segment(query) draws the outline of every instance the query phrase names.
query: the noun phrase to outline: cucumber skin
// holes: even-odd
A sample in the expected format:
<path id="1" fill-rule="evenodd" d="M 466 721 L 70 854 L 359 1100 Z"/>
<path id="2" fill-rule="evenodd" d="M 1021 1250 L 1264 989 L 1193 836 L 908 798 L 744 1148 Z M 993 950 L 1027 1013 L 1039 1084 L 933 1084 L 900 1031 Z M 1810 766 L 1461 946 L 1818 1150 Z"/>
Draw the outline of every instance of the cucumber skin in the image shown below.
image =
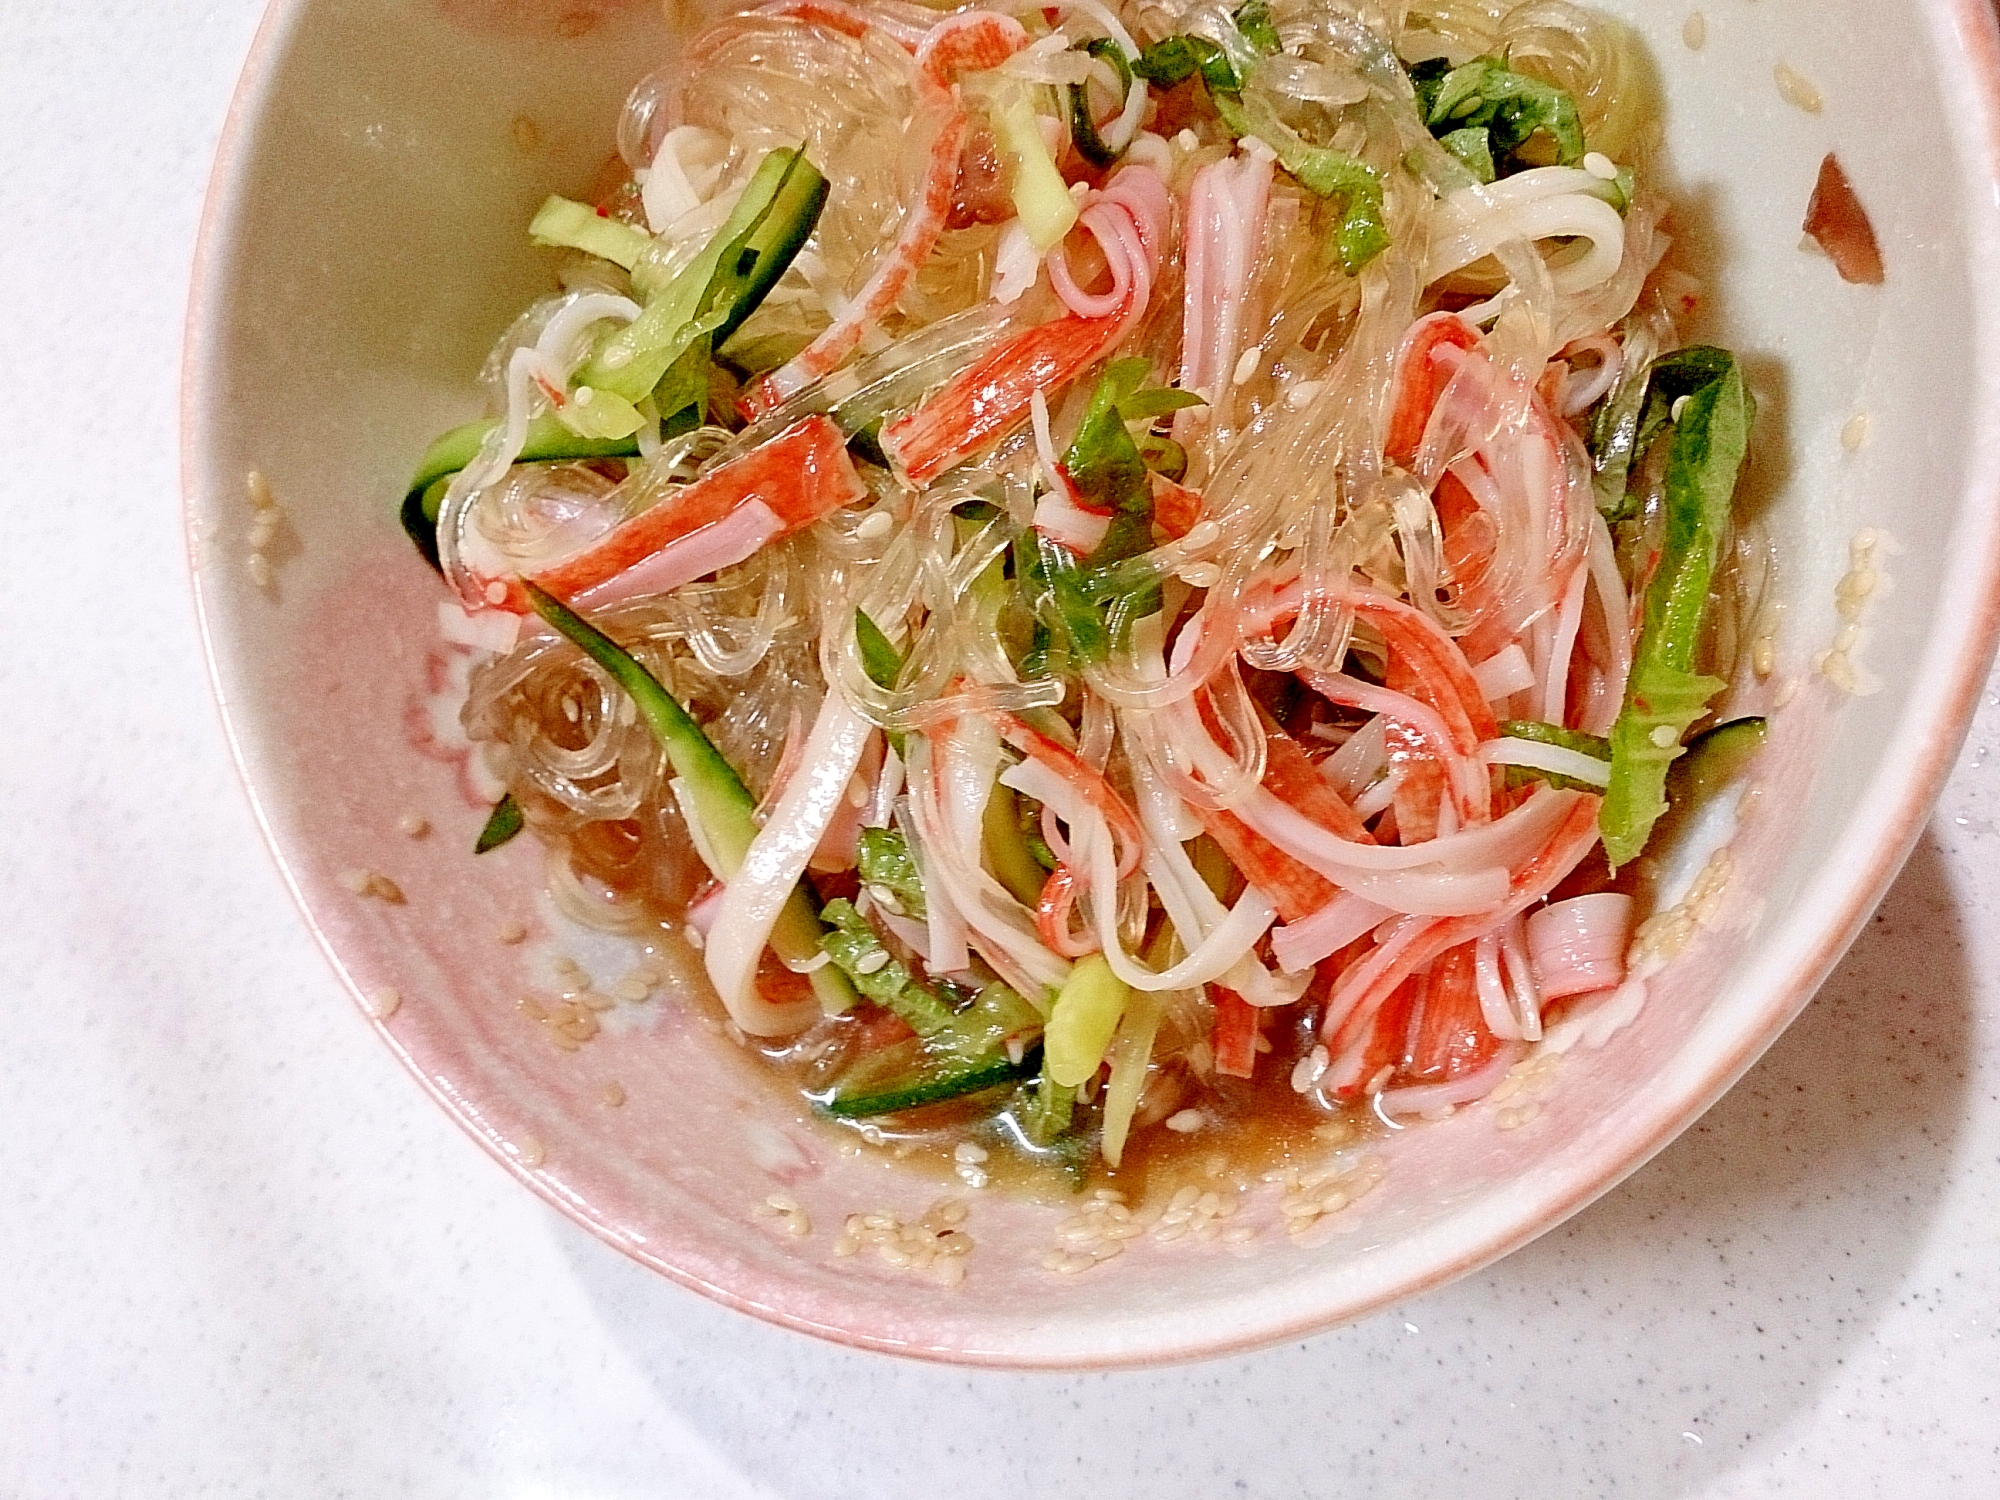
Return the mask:
<path id="1" fill-rule="evenodd" d="M 933 1066 L 919 1068 L 917 1077 L 903 1083 L 842 1094 L 837 1090 L 823 1101 L 820 1108 L 835 1118 L 854 1119 L 918 1108 L 1007 1084 L 1026 1076 L 1025 1066 L 1012 1063 L 1004 1054 L 995 1054 L 969 1061 L 946 1057 L 926 1059 Z"/>

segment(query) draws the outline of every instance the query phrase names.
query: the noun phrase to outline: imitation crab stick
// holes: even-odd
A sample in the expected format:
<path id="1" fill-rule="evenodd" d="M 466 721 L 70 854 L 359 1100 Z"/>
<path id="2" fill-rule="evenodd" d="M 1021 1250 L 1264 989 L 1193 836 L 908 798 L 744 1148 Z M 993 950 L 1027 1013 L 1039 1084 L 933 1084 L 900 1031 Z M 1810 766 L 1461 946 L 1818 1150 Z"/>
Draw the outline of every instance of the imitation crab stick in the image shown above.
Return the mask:
<path id="1" fill-rule="evenodd" d="M 663 592 L 748 558 L 762 547 L 866 496 L 867 491 L 849 458 L 841 430 L 826 416 L 807 416 L 767 443 L 722 465 L 625 522 L 583 552 L 543 572 L 533 581 L 559 599 L 596 605 L 635 595 Z M 513 588 L 501 606 L 526 611 L 526 596 Z"/>

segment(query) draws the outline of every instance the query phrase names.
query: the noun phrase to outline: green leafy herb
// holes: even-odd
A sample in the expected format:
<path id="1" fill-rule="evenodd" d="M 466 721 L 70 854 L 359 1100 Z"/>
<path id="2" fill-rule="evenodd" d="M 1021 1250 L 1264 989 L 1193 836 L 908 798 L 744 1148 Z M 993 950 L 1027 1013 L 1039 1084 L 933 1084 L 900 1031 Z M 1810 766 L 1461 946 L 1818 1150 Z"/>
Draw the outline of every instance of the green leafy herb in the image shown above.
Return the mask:
<path id="1" fill-rule="evenodd" d="M 880 443 L 880 434 L 884 418 L 877 417 L 851 434 L 847 445 L 849 453 L 857 459 L 883 469 L 890 468 L 890 462 Z"/>
<path id="2" fill-rule="evenodd" d="M 1234 93 L 1241 90 L 1242 79 L 1219 46 L 1207 38 L 1191 34 L 1175 34 L 1144 48 L 1132 71 L 1149 82 L 1169 89 L 1198 74 L 1210 89 Z"/>
<path id="3" fill-rule="evenodd" d="M 1312 145 L 1279 118 L 1267 100 L 1244 94 L 1244 77 L 1215 42 L 1193 34 L 1175 34 L 1146 48 L 1133 69 L 1139 76 L 1167 88 L 1199 75 L 1223 123 L 1237 139 L 1255 136 L 1274 150 L 1281 166 L 1317 196 L 1337 201 L 1341 210 L 1329 239 L 1329 251 L 1349 275 L 1356 274 L 1388 245 L 1382 179 L 1374 169 L 1335 148 Z M 1236 13 L 1237 24 L 1262 51 L 1278 51 L 1268 11 L 1254 0 Z M 1263 47 L 1259 37 L 1249 35 L 1252 27 L 1273 46 Z"/>
<path id="4" fill-rule="evenodd" d="M 1483 128 L 1467 127 L 1447 132 L 1438 138 L 1446 150 L 1465 165 L 1482 184 L 1490 184 L 1497 180 L 1498 171 L 1492 155 L 1490 132 Z"/>
<path id="5" fill-rule="evenodd" d="M 1283 45 L 1266 0 L 1249 0 L 1233 13 L 1233 19 L 1238 29 L 1257 50 L 1267 55 L 1273 55 L 1283 51 Z"/>
<path id="6" fill-rule="evenodd" d="M 474 854 L 482 854 L 505 844 L 521 832 L 524 822 L 522 810 L 510 791 L 503 795 L 494 805 L 475 842 Z"/>
<path id="7" fill-rule="evenodd" d="M 1611 735 L 1611 779 L 1599 818 L 1607 857 L 1614 868 L 1637 856 L 1666 805 L 1665 779 L 1686 732 L 1725 683 L 1693 670 L 1711 583 L 1728 529 L 1731 501 L 1748 442 L 1753 410 L 1738 361 L 1725 350 L 1687 349 L 1656 363 L 1653 377 L 1673 429 L 1666 474 L 1665 527 L 1659 560 L 1646 594 L 1643 619 L 1622 711 Z"/>
<path id="8" fill-rule="evenodd" d="M 864 672 L 876 686 L 888 692 L 896 687 L 903 665 L 902 655 L 864 610 L 857 607 L 855 614 L 856 637 Z"/>
<path id="9" fill-rule="evenodd" d="M 1418 64 L 1410 70 L 1419 112 L 1434 136 L 1485 183 L 1535 163 L 1524 158 L 1523 151 L 1537 135 L 1546 140 L 1559 163 L 1572 166 L 1583 157 L 1586 147 L 1574 97 L 1549 83 L 1512 70 L 1504 59 L 1488 56 L 1453 68 L 1441 58 Z"/>
<path id="10" fill-rule="evenodd" d="M 1615 524 L 1636 514 L 1639 497 L 1632 489 L 1631 479 L 1640 470 L 1655 439 L 1669 426 L 1675 403 L 1723 376 L 1735 360 L 1727 351 L 1709 346 L 1690 346 L 1659 356 L 1637 379 L 1624 381 L 1600 407 L 1593 420 L 1590 444 L 1595 472 L 1596 503 L 1608 522 Z"/>

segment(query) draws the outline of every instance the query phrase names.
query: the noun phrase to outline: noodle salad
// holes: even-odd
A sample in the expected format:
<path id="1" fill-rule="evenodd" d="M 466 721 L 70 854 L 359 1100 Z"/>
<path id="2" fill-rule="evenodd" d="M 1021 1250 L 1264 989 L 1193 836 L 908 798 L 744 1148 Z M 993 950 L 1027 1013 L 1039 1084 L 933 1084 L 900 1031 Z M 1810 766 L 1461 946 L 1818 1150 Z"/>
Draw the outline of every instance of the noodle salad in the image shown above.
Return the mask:
<path id="1" fill-rule="evenodd" d="M 476 654 L 462 723 L 508 788 L 478 846 L 530 829 L 548 846 L 556 897 L 584 921 L 687 945 L 733 1026 L 827 1117 L 1113 1170 L 1155 1129 L 1228 1131 L 1271 1106 L 1431 1116 L 1485 1097 L 1563 1009 L 1635 1000 L 1632 867 L 1695 763 L 1754 746 L 1762 721 L 1709 724 L 1743 633 L 1730 508 L 1753 408 L 1736 358 L 1675 337 L 1688 279 L 1662 269 L 1664 204 L 1649 175 L 1658 115 L 1625 32 L 1560 0 L 1147 0 L 936 10 L 899 0 L 777 0 L 717 22 L 631 95 L 598 201 L 550 197 L 529 225 L 560 279 L 505 332 L 482 374 L 492 415 L 440 437 L 410 485 L 403 523 L 445 582 L 444 632 Z"/>

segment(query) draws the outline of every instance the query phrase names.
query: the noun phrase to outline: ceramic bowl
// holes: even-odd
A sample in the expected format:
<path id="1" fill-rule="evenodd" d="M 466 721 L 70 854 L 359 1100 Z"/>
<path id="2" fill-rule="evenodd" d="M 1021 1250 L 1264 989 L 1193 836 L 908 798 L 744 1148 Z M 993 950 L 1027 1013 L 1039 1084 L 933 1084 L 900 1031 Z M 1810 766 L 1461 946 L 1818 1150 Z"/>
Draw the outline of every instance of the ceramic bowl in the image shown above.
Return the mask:
<path id="1" fill-rule="evenodd" d="M 1726 1090 L 1808 1000 L 1898 869 L 1954 757 L 1991 650 L 2000 598 L 2000 333 L 1992 268 L 2000 265 L 2000 38 L 1985 0 L 1782 0 L 1711 7 L 1700 48 L 1682 33 L 1688 7 L 1613 2 L 1649 41 L 1664 93 L 1683 254 L 1706 269 L 1704 328 L 1746 353 L 1762 411 L 1750 492 L 1780 549 L 1779 731 L 1755 774 L 1761 793 L 1720 866 L 1684 847 L 1671 882 L 1710 872 L 1704 920 L 1631 1025 L 1514 1093 L 1369 1147 L 1387 1173 L 1376 1190 L 1296 1238 L 1283 1230 L 1275 1184 L 1253 1183 L 1224 1236 L 1132 1240 L 1125 1254 L 1079 1276 L 1044 1268 L 1065 1208 L 979 1191 L 842 1143 L 772 1096 L 744 1056 L 667 993 L 604 1014 L 600 1034 L 568 1051 L 521 1001 L 554 1004 L 559 954 L 612 981 L 632 955 L 574 938 L 547 909 L 533 840 L 472 858 L 486 795 L 454 735 L 450 677 L 463 664 L 437 639 L 435 582 L 398 532 L 394 508 L 414 459 L 435 432 L 475 413 L 472 382 L 486 347 L 549 274 L 522 227 L 548 190 L 582 191 L 606 156 L 623 92 L 671 54 L 677 21 L 619 0 L 278 0 L 256 40 L 216 164 L 194 283 L 185 374 L 185 473 L 192 561 L 216 687 L 257 813 L 309 923 L 386 1044 L 469 1133 L 525 1185 L 620 1250 L 721 1301 L 797 1329 L 903 1355 L 1003 1366 L 1102 1367 L 1213 1355 L 1325 1328 L 1470 1271 L 1547 1230 L 1638 1167 Z M 835 1247 L 845 1214 L 881 1210 L 911 1220 L 946 1195 L 965 1201 L 973 1249 L 957 1288 Z M 1826 152 L 1837 151 L 1878 226 L 1889 273 L 1882 288 L 1849 286 L 1799 244 L 1802 210 Z M 1813 670 L 1839 626 L 1834 591 L 1861 528 L 1877 530 L 1882 574 L 1853 657 L 1868 692 L 1849 699 Z M 1813 83 L 1824 105 L 1810 113 L 1780 94 L 1780 64 Z M 258 523 L 245 490 L 252 470 L 266 477 L 279 520 Z M 770 1194 L 789 1194 L 800 1215 L 771 1213 Z"/>

